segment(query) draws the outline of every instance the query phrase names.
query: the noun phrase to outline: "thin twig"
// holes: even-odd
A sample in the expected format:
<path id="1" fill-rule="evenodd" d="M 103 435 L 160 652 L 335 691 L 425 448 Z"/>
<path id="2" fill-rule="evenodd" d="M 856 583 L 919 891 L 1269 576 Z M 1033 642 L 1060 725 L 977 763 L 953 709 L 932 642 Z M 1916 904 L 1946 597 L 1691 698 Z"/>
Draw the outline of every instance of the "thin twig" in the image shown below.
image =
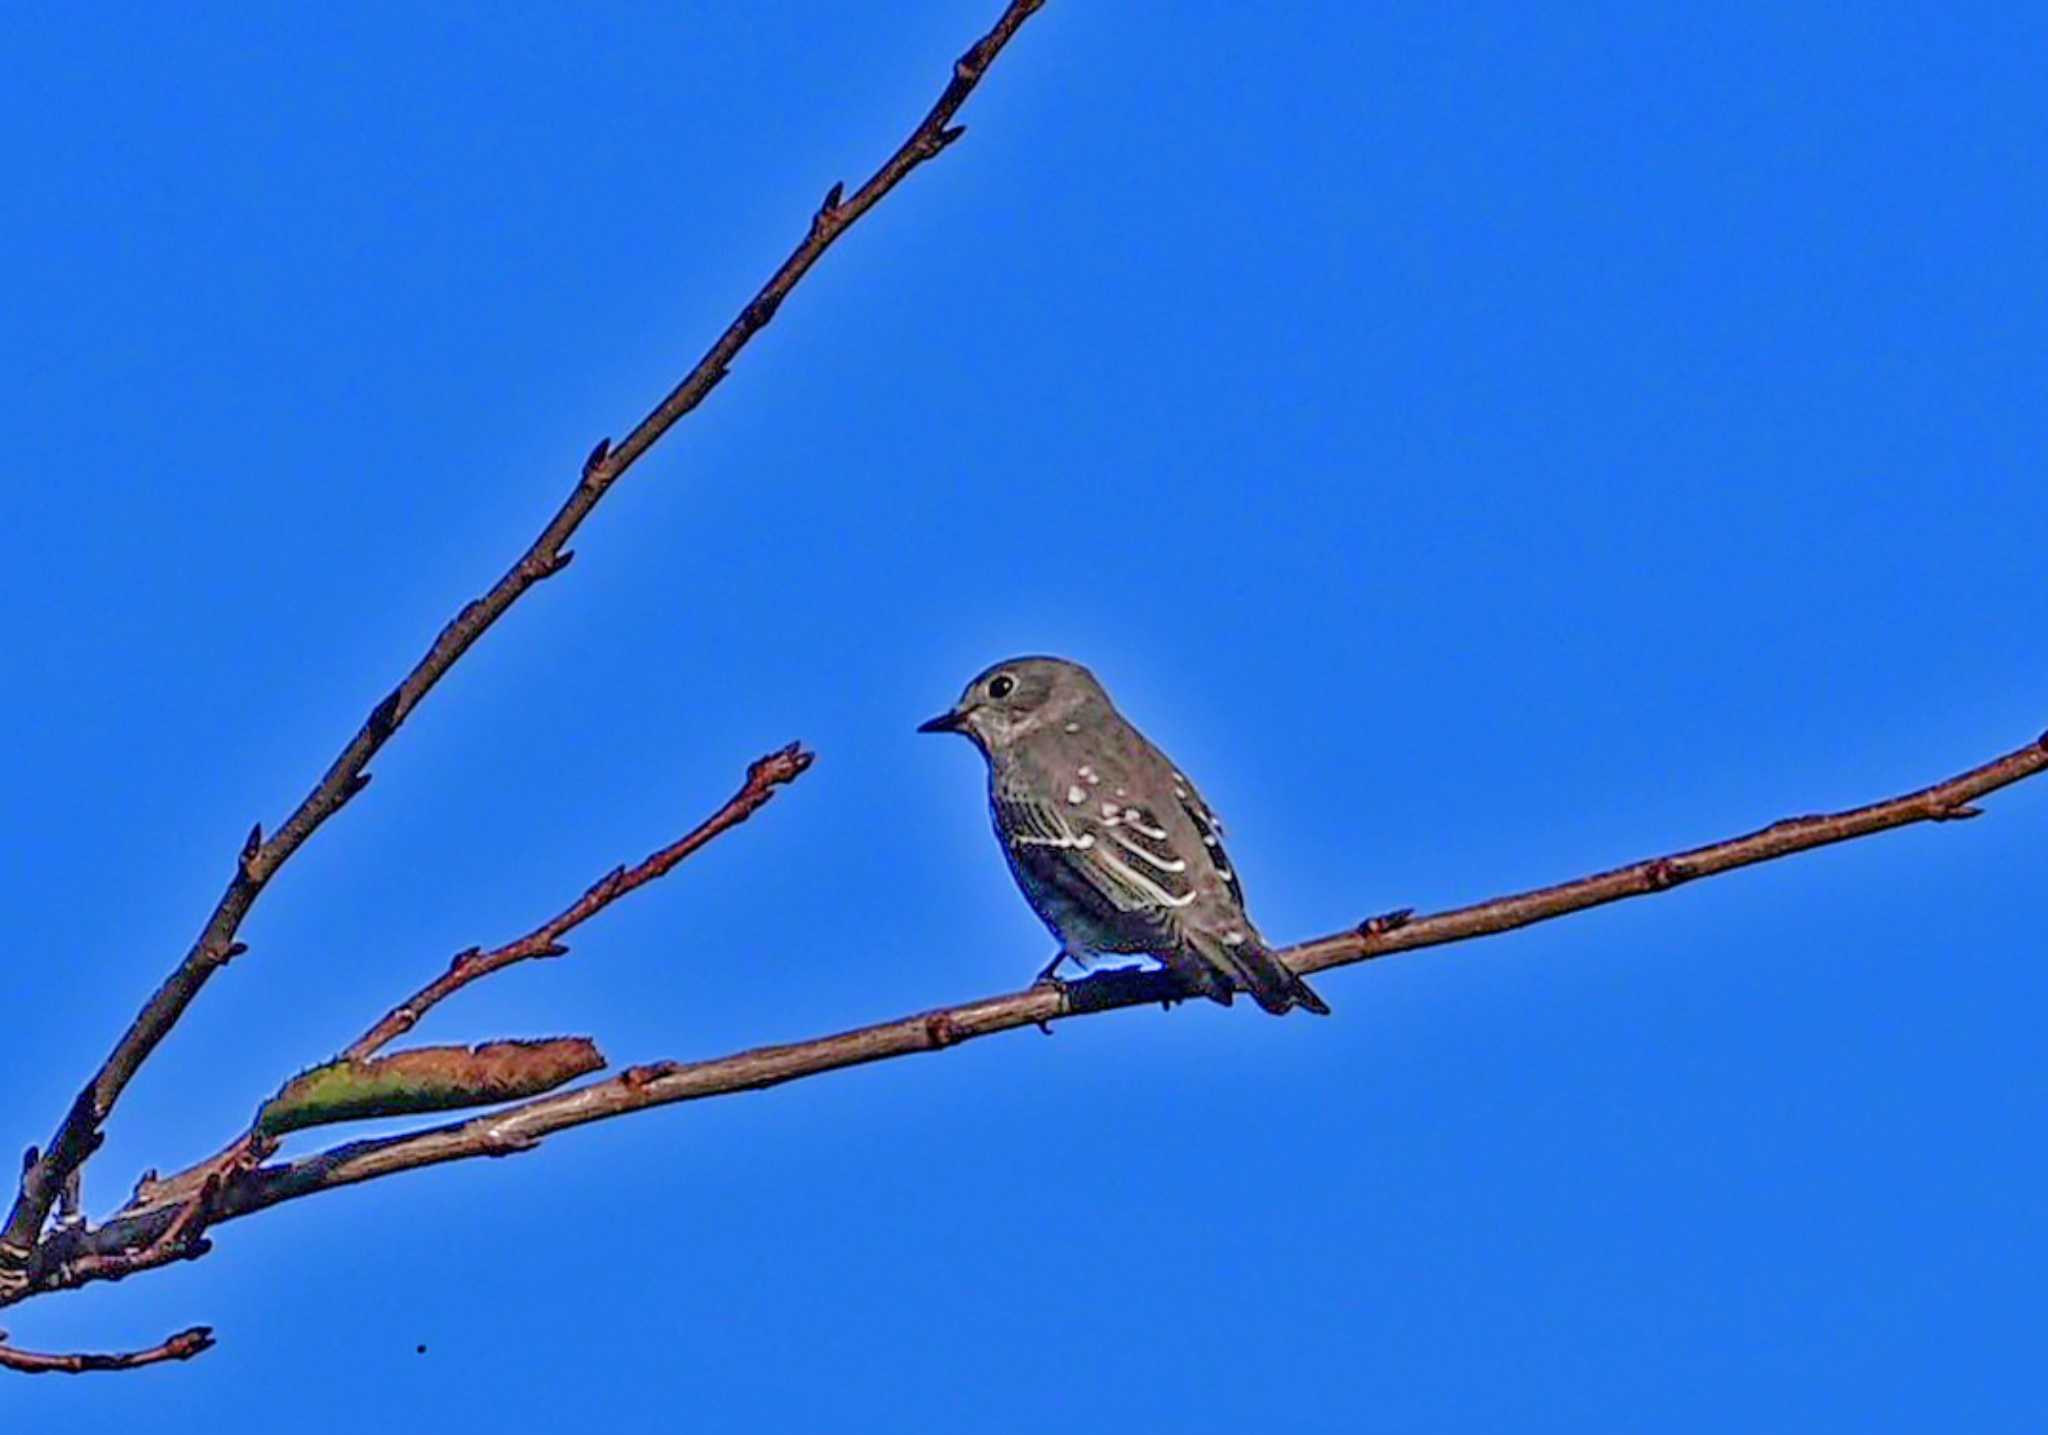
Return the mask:
<path id="1" fill-rule="evenodd" d="M 26 1373 L 78 1373 L 127 1370 L 168 1361 L 187 1361 L 215 1345 L 211 1327 L 196 1326 L 173 1335 L 156 1346 L 134 1352 L 51 1354 L 27 1352 L 0 1343 L 0 1367 Z M 0 1342 L 4 1342 L 7 1333 L 0 1330 Z"/>
<path id="2" fill-rule="evenodd" d="M 527 550 L 491 588 L 449 622 L 417 664 L 371 712 L 307 797 L 266 840 L 260 824 L 249 833 L 228 886 L 189 951 L 133 1021 L 70 1108 L 47 1147 L 26 1161 L 19 1189 L 0 1235 L 0 1304 L 20 1292 L 26 1268 L 64 1183 L 100 1146 L 102 1126 L 131 1079 L 216 971 L 244 949 L 235 936 L 263 888 L 309 837 L 369 782 L 368 763 L 457 660 L 531 587 L 565 568 L 574 554 L 564 545 L 620 477 L 682 417 L 696 407 L 724 376 L 741 348 L 770 321 L 789 293 L 837 238 L 919 165 L 939 154 L 964 131 L 949 124 L 999 52 L 1045 0 L 1011 0 L 994 27 L 959 58 L 937 103 L 883 166 L 848 198 L 835 183 L 796 248 L 678 385 L 615 448 L 603 440 L 592 450 L 570 495 Z"/>
<path id="3" fill-rule="evenodd" d="M 530 1150 L 551 1133 L 655 1106 L 763 1088 L 832 1070 L 946 1047 L 1006 1030 L 1188 995 L 1168 972 L 1109 971 L 1063 987 L 1040 986 L 798 1043 L 757 1048 L 718 1059 L 632 1068 L 613 1078 L 457 1123 L 392 1137 L 354 1142 L 298 1161 L 263 1167 L 224 1191 L 216 1221 L 227 1221 L 299 1197 L 442 1162 Z M 1752 834 L 1552 886 L 1419 918 L 1372 919 L 1355 929 L 1300 944 L 1281 953 L 1298 971 L 1310 972 L 1371 960 L 1399 951 L 1485 936 L 1806 850 L 1924 821 L 1945 821 L 1976 814 L 1971 802 L 2048 769 L 2048 734 L 2025 747 L 1934 786 L 1838 814 L 1790 819 Z M 81 1239 L 115 1248 L 150 1242 L 167 1216 L 160 1207 L 130 1210 Z"/>
<path id="4" fill-rule="evenodd" d="M 457 955 L 446 971 L 387 1013 L 342 1053 L 342 1059 L 363 1060 L 411 1029 L 434 1006 L 466 985 L 523 960 L 557 957 L 568 953 L 560 938 L 612 903 L 664 875 L 723 832 L 743 823 L 772 798 L 777 788 L 798 778 L 815 760 L 795 742 L 750 764 L 743 785 L 721 809 L 685 836 L 654 853 L 634 867 L 616 867 L 558 915 L 518 939 L 486 952 L 473 947 Z"/>

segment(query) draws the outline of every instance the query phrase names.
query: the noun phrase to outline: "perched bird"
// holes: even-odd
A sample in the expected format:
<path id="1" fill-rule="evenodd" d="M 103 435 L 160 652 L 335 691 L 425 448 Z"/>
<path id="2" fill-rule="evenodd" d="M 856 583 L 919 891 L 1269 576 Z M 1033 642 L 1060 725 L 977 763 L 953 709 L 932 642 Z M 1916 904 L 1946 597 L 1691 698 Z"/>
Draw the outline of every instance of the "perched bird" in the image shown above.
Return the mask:
<path id="1" fill-rule="evenodd" d="M 1222 825 L 1188 779 L 1117 710 L 1093 674 L 1078 664 L 1052 657 L 1022 657 L 994 665 L 974 678 L 951 710 L 920 725 L 919 732 L 955 732 L 972 740 L 987 759 L 991 811 L 996 834 L 1023 894 L 1062 945 L 1039 979 L 1051 979 L 1063 961 L 1104 953 L 1142 953 L 1157 957 L 1194 989 L 1225 1006 L 1243 988 L 1269 1013 L 1282 1014 L 1297 1006 L 1325 1015 L 1329 1008 L 1265 943 L 1245 912 L 1242 889 L 1221 845 Z"/>

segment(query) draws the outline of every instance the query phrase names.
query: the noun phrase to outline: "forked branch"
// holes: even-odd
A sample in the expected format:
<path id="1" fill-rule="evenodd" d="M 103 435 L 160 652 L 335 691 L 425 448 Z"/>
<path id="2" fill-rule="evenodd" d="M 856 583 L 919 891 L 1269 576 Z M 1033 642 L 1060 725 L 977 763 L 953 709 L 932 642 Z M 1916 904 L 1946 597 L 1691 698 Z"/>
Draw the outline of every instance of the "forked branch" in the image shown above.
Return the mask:
<path id="1" fill-rule="evenodd" d="M 186 954 L 139 1013 L 72 1104 L 46 1148 L 29 1152 L 15 1199 L 0 1230 L 0 1305 L 24 1293 L 26 1273 L 56 1201 L 101 1142 L 101 1128 L 132 1078 L 217 970 L 246 948 L 235 938 L 261 891 L 308 838 L 368 784 L 371 760 L 457 660 L 532 587 L 566 567 L 573 556 L 566 543 L 625 472 L 723 379 L 741 348 L 770 321 L 789 293 L 837 238 L 919 165 L 940 153 L 963 132 L 950 122 L 1005 44 L 1045 0 L 1011 0 L 992 29 L 959 58 L 939 99 L 902 145 L 850 197 L 835 183 L 795 249 L 677 386 L 615 447 L 603 440 L 591 451 L 569 496 L 524 553 L 483 596 L 465 606 L 391 692 L 377 703 L 313 789 L 275 832 L 266 837 L 260 824 L 249 832 L 226 889 Z"/>
<path id="2" fill-rule="evenodd" d="M 473 947 L 457 954 L 445 971 L 382 1016 L 324 1070 L 368 1063 L 385 1044 L 413 1028 L 427 1012 L 460 989 L 523 960 L 553 958 L 568 952 L 559 939 L 620 899 L 663 876 L 721 834 L 745 822 L 773 797 L 778 788 L 793 782 L 811 766 L 815 756 L 794 742 L 751 763 L 741 787 L 720 809 L 680 839 L 656 851 L 636 866 L 614 868 L 559 914 L 523 936 L 487 952 Z M 238 1152 L 264 1140 L 265 1112 L 275 1108 L 275 1100 L 258 1113 L 256 1125 L 220 1154 L 165 1179 L 149 1174 L 138 1186 L 130 1206 L 156 1207 L 189 1201 Z M 604 1064 L 601 1059 L 573 1075 L 581 1075 Z"/>

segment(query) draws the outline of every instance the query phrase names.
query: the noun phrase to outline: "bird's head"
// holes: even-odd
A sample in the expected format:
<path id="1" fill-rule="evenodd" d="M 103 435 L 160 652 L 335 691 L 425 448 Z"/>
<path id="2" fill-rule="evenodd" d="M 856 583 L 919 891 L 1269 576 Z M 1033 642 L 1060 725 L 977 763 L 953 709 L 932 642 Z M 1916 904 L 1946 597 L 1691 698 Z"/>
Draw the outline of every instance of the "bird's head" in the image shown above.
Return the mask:
<path id="1" fill-rule="evenodd" d="M 950 732 L 966 736 L 985 751 L 994 752 L 1051 722 L 1069 722 L 1083 709 L 1095 703 L 1108 707 L 1107 695 L 1089 670 L 1078 664 L 1055 657 L 1026 656 L 991 665 L 969 682 L 954 707 L 918 726 L 920 732 Z"/>

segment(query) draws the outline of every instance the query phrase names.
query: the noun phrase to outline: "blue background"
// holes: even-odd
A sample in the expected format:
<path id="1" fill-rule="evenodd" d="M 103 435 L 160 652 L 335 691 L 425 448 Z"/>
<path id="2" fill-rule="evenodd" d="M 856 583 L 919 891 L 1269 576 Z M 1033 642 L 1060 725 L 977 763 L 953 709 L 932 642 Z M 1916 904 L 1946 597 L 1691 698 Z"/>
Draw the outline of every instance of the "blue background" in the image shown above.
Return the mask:
<path id="1" fill-rule="evenodd" d="M 570 959 L 510 971 L 437 1011 L 422 1040 L 592 1032 L 615 1063 L 721 1054 L 1018 986 L 1048 951 L 989 839 L 974 754 L 910 731 L 984 662 L 1022 650 L 1081 657 L 1227 814 L 1256 917 L 1277 941 L 1332 931 L 1388 906 L 1451 906 L 1915 787 L 2020 745 L 2048 724 L 2045 12 L 2015 5 L 1089 5 L 1058 0 L 1028 26 L 963 114 L 970 134 L 844 239 L 704 407 L 622 484 L 575 543 L 582 560 L 493 631 L 375 764 L 376 785 L 292 862 L 244 930 L 249 942 L 131 1089 L 88 1176 L 91 1210 L 217 1146 L 284 1075 L 329 1054 L 464 945 L 508 939 L 714 808 L 757 753 L 801 735 L 821 762 L 761 818 L 577 936 Z M 320 1197 L 221 1229 L 206 1261 L 5 1312 L 21 1345 L 113 1349 L 206 1320 L 223 1345 L 192 1365 L 86 1381 L 0 1382 L 6 1422 L 185 1432 L 289 1414 L 295 1428 L 986 1429 L 2040 1429 L 2044 781 L 1995 797 L 1981 822 L 1896 832 L 1509 936 L 1324 976 L 1330 1021 L 1204 1008 L 1126 1013 L 565 1134 L 517 1163 L 474 1162 Z M 996 1 L 845 6 L 105 7 L 15 14 L 0 68 L 7 527 L 0 790 L 9 939 L 4 1139 L 37 1142 L 203 918 L 251 821 L 277 822 L 444 620 L 497 576 L 566 493 L 581 455 L 664 393 L 785 253 L 831 181 L 862 179 L 921 115 Z"/>

